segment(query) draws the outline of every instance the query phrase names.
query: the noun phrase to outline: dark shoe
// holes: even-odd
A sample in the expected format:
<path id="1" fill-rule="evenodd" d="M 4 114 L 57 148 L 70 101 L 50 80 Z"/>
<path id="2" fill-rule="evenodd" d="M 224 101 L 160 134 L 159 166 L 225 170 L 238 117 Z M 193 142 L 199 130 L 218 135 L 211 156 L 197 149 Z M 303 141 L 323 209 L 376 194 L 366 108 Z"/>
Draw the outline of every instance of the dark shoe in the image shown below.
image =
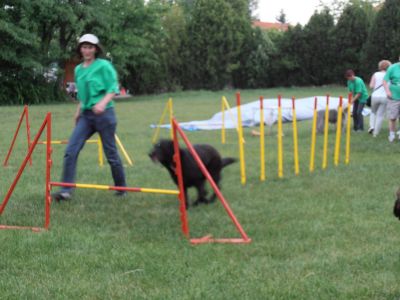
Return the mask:
<path id="1" fill-rule="evenodd" d="M 374 128 L 369 128 L 368 131 L 369 134 L 373 134 Z"/>
<path id="2" fill-rule="evenodd" d="M 51 194 L 52 199 L 57 201 L 57 202 L 69 200 L 71 199 L 71 194 L 68 192 L 63 192 L 59 191 Z"/>
<path id="3" fill-rule="evenodd" d="M 114 194 L 114 196 L 119 197 L 123 197 L 127 196 L 127 192 L 125 191 L 116 191 Z"/>

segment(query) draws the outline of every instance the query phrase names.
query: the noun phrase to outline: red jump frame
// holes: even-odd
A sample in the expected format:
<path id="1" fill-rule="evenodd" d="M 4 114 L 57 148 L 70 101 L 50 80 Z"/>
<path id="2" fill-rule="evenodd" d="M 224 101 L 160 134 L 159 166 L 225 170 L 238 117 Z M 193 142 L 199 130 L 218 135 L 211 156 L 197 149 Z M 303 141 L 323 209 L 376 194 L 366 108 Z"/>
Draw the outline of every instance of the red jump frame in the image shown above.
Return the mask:
<path id="1" fill-rule="evenodd" d="M 47 230 L 50 224 L 50 206 L 51 202 L 50 189 L 50 185 L 49 185 L 51 173 L 51 153 L 52 151 L 50 142 L 51 140 L 51 113 L 47 113 L 47 114 L 41 126 L 32 143 L 28 140 L 29 145 L 28 152 L 19 169 L 16 176 L 13 181 L 0 207 L 0 215 L 2 214 L 17 184 L 27 164 L 31 159 L 31 156 L 45 128 L 47 129 L 47 133 L 46 158 L 46 173 L 45 196 L 45 204 L 44 223 L 43 227 L 20 226 L 10 225 L 0 225 L 0 229 L 29 229 L 36 232 L 40 231 L 44 229 Z M 24 107 L 24 112 L 21 116 L 19 125 L 17 131 L 18 132 L 24 114 L 27 114 L 27 111 Z M 15 136 L 13 141 L 15 141 L 16 134 Z"/>
<path id="2" fill-rule="evenodd" d="M 203 174 L 209 182 L 218 198 L 240 234 L 242 238 L 212 238 L 212 236 L 208 235 L 201 238 L 193 238 L 189 240 L 192 244 L 215 243 L 250 243 L 251 239 L 247 235 L 240 224 L 229 205 L 211 176 L 202 162 L 200 158 L 176 120 L 174 117 L 172 120 L 174 143 L 175 156 L 177 175 L 179 174 L 178 178 L 178 182 L 180 190 L 180 194 L 184 196 L 183 188 L 183 184 L 180 155 L 179 154 L 179 145 L 177 133 L 181 136 L 189 151 L 192 155 Z M 182 227 L 187 229 L 187 235 L 189 238 L 189 234 L 184 198 L 183 201 L 181 199 L 181 213 Z"/>
<path id="3" fill-rule="evenodd" d="M 28 150 L 31 144 L 30 135 L 29 110 L 27 105 L 24 105 L 24 108 L 19 120 L 16 131 L 13 138 L 9 149 L 6 157 L 3 163 L 3 167 L 8 165 L 8 161 L 11 155 L 14 145 L 24 118 L 25 116 L 26 130 L 27 136 L 28 148 Z M 32 165 L 32 161 L 30 157 L 29 159 L 30 165 Z"/>

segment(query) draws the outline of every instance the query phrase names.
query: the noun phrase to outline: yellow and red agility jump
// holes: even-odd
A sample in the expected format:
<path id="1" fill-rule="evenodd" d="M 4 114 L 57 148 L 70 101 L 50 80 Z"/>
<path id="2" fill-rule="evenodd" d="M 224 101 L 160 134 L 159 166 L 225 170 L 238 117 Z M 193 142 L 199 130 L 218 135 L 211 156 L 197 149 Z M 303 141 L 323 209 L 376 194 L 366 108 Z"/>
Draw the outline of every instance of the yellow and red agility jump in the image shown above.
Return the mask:
<path id="1" fill-rule="evenodd" d="M 53 186 L 65 186 L 79 188 L 88 188 L 102 190 L 108 190 L 150 193 L 177 195 L 180 203 L 180 215 L 182 231 L 192 244 L 213 243 L 250 243 L 251 239 L 247 235 L 238 221 L 229 205 L 210 175 L 191 144 L 175 119 L 172 118 L 174 147 L 175 152 L 174 159 L 176 163 L 176 171 L 179 190 L 156 189 L 152 188 L 126 187 L 122 187 L 94 184 L 71 183 L 55 182 L 51 182 L 51 170 L 52 162 L 51 157 L 52 151 L 51 144 L 51 113 L 48 112 L 38 132 L 29 147 L 28 152 L 21 165 L 0 207 L 0 216 L 4 211 L 6 206 L 36 146 L 45 128 L 47 129 L 46 146 L 46 173 L 45 196 L 45 204 L 44 223 L 43 227 L 21 226 L 0 224 L 0 230 L 13 229 L 29 229 L 35 232 L 43 230 L 48 230 L 50 226 L 50 207 L 52 202 L 50 193 Z M 181 162 L 179 151 L 178 133 L 184 141 L 190 152 L 193 156 L 202 172 L 209 182 L 220 200 L 228 215 L 241 235 L 241 238 L 225 238 L 215 239 L 210 236 L 199 238 L 190 239 L 185 203 L 185 198 L 182 173 Z"/>

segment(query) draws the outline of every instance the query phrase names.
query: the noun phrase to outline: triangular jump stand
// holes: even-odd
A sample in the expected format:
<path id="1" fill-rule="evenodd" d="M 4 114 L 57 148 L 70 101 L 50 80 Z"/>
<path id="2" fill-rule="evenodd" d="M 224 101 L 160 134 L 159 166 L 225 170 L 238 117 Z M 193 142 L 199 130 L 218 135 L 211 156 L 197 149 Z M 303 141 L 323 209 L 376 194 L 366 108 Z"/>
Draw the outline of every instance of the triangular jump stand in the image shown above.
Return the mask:
<path id="1" fill-rule="evenodd" d="M 50 187 L 49 181 L 50 183 L 51 163 L 52 165 L 51 156 L 51 113 L 47 113 L 47 114 L 38 132 L 35 137 L 33 142 L 29 146 L 28 152 L 19 169 L 16 176 L 13 181 L 0 207 L 0 215 L 2 214 L 17 184 L 28 162 L 31 158 L 33 152 L 45 128 L 47 129 L 47 133 L 46 158 L 46 173 L 45 202 L 44 223 L 43 227 L 22 226 L 8 225 L 0 225 L 0 229 L 29 229 L 33 231 L 40 231 L 44 229 L 48 230 L 50 223 L 50 206 L 51 202 Z M 23 115 L 21 117 L 20 124 L 22 119 Z"/>
<path id="2" fill-rule="evenodd" d="M 30 127 L 29 116 L 29 109 L 27 105 L 25 105 L 23 111 L 21 115 L 13 138 L 11 143 L 6 157 L 3 163 L 3 166 L 6 167 L 10 158 L 15 142 L 20 130 L 23 121 L 25 116 L 26 129 L 26 133 L 28 145 L 28 150 L 31 143 Z M 91 139 L 86 141 L 87 144 L 97 144 L 98 148 L 98 158 L 99 166 L 103 167 L 104 163 L 102 146 L 102 142 L 100 136 L 96 139 Z M 133 163 L 132 160 L 126 150 L 116 133 L 115 138 L 117 146 L 121 151 L 123 156 L 128 164 L 132 167 Z M 49 143 L 59 145 L 64 144 L 68 144 L 68 140 L 53 140 Z M 48 141 L 39 141 L 38 144 L 42 144 L 46 145 Z M 32 160 L 30 157 L 29 161 L 32 166 Z"/>
<path id="3" fill-rule="evenodd" d="M 17 128 L 15 132 L 9 149 L 6 157 L 3 163 L 3 167 L 8 165 L 8 161 L 12 152 L 14 145 L 24 118 L 25 116 L 26 130 L 27 135 L 28 149 L 29 149 L 31 143 L 30 138 L 30 132 L 29 113 L 28 106 L 24 104 L 24 108 L 22 113 L 21 113 Z M 29 159 L 30 165 L 32 165 L 32 161 L 30 157 Z"/>
<path id="4" fill-rule="evenodd" d="M 180 192 L 180 206 L 182 229 L 184 235 L 190 238 L 185 205 L 184 198 L 183 181 L 182 176 L 181 161 L 179 151 L 178 132 L 185 143 L 189 151 L 192 155 L 203 174 L 212 187 L 215 193 L 240 234 L 242 238 L 212 238 L 211 236 L 207 236 L 200 238 L 193 238 L 189 240 L 192 244 L 215 243 L 250 243 L 251 239 L 247 235 L 240 224 L 229 205 L 211 176 L 202 162 L 200 158 L 176 120 L 172 118 L 173 135 L 177 175 Z"/>

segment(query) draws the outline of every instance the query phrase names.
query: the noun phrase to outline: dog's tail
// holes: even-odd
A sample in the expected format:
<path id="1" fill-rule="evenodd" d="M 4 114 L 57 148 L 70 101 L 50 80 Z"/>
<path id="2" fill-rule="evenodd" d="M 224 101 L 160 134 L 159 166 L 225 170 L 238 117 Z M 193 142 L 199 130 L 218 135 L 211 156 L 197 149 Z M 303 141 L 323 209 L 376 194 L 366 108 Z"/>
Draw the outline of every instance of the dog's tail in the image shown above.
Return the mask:
<path id="1" fill-rule="evenodd" d="M 222 167 L 228 166 L 229 165 L 237 161 L 237 159 L 229 157 L 225 158 L 222 158 Z"/>

